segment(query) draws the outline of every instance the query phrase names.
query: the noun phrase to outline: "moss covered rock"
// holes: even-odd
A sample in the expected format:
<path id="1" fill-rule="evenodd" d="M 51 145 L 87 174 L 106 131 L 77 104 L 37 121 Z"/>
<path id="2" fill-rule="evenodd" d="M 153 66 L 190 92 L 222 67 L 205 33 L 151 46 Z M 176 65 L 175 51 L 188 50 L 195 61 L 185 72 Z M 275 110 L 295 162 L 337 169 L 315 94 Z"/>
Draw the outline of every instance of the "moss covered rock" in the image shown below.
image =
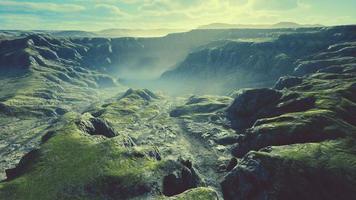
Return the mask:
<path id="1" fill-rule="evenodd" d="M 159 194 L 161 181 L 161 174 L 166 165 L 164 161 L 158 161 L 143 154 L 137 149 L 126 148 L 115 140 L 99 140 L 92 138 L 79 130 L 76 125 L 74 119 L 67 119 L 68 123 L 64 128 L 57 131 L 59 132 L 42 145 L 40 149 L 36 151 L 36 159 L 33 159 L 29 162 L 25 162 L 26 158 L 14 169 L 9 174 L 8 180 L 0 184 L 0 199 L 7 199 L 98 199 L 102 198 L 109 199 L 124 199 L 131 198 L 143 195 L 155 195 Z M 16 171 L 16 176 L 9 175 Z M 65 117 L 74 117 L 66 115 Z M 172 167 L 165 167 L 169 169 Z"/>
<path id="2" fill-rule="evenodd" d="M 229 116 L 237 121 L 253 119 L 245 128 L 232 150 L 233 155 L 242 158 L 235 168 L 227 175 L 221 183 L 225 199 L 231 200 L 240 199 L 343 199 L 352 199 L 356 190 L 355 184 L 356 180 L 355 162 L 356 154 L 355 148 L 356 122 L 354 118 L 356 108 L 355 83 L 355 73 L 346 73 L 341 70 L 336 72 L 317 73 L 302 77 L 302 81 L 295 82 L 290 86 L 284 86 L 281 80 L 278 87 L 280 96 L 265 105 L 254 103 L 253 98 L 242 102 L 240 95 L 247 95 L 248 91 L 239 95 L 234 100 L 241 102 L 235 107 L 230 107 L 236 114 Z M 250 112 L 242 113 L 251 105 Z M 260 101 L 265 101 L 264 96 L 259 96 Z M 258 93 L 259 89 L 252 92 Z"/>
<path id="3" fill-rule="evenodd" d="M 355 143 L 354 139 L 346 138 L 346 139 L 314 143 L 298 144 L 286 146 L 273 147 L 260 152 L 251 152 L 244 157 L 233 171 L 227 175 L 222 183 L 222 187 L 224 194 L 224 198 L 228 200 L 243 199 L 325 199 L 352 199 L 356 191 L 356 164 Z"/>

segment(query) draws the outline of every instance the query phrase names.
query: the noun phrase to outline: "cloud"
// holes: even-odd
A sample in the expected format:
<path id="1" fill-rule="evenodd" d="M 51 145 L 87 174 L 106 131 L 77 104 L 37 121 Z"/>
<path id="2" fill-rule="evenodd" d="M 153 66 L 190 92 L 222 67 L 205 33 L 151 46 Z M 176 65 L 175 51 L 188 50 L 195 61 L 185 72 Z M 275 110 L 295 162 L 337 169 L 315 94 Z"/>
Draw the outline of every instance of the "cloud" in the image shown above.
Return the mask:
<path id="1" fill-rule="evenodd" d="M 225 0 L 228 1 L 230 5 L 235 6 L 240 6 L 244 5 L 250 1 L 248 0 Z"/>
<path id="2" fill-rule="evenodd" d="M 288 10 L 293 9 L 298 7 L 298 0 L 250 0 L 249 2 L 252 8 L 258 10 Z"/>
<path id="3" fill-rule="evenodd" d="M 95 8 L 101 9 L 105 9 L 107 10 L 112 14 L 119 16 L 128 16 L 129 14 L 123 11 L 118 7 L 114 5 L 108 4 L 97 4 L 96 3 Z"/>
<path id="4" fill-rule="evenodd" d="M 95 3 L 100 4 L 98 3 L 111 4 L 122 3 L 126 4 L 130 4 L 141 3 L 146 0 L 73 0 L 71 1 L 85 3 L 91 2 L 89 3 Z"/>
<path id="5" fill-rule="evenodd" d="M 150 1 L 152 2 L 147 2 L 145 3 L 141 6 L 139 8 L 140 11 L 168 11 L 173 9 L 171 5 L 164 1 Z"/>
<path id="6" fill-rule="evenodd" d="M 36 29 L 40 27 L 36 26 L 35 28 L 35 25 L 39 25 L 41 21 L 41 20 L 39 17 L 30 15 L 14 14 L 0 14 L 0 22 L 2 25 L 1 29 Z M 16 27 L 13 26 L 16 25 Z"/>
<path id="7" fill-rule="evenodd" d="M 189 9 L 193 7 L 195 7 L 206 4 L 207 3 L 212 0 L 209 0 L 163 0 L 144 0 L 144 2 L 139 8 L 139 10 L 145 11 L 146 10 L 154 10 L 161 11 L 163 10 L 176 11 L 184 9 Z"/>
<path id="8" fill-rule="evenodd" d="M 145 0 L 145 3 L 139 7 L 139 13 L 135 18 L 146 21 L 146 24 L 154 23 L 156 27 L 163 24 L 172 28 L 194 28 L 203 24 L 215 22 L 220 22 L 233 23 L 237 18 L 246 15 L 246 8 L 248 0 Z"/>
<path id="9" fill-rule="evenodd" d="M 80 5 L 74 4 L 59 4 L 55 3 L 35 2 L 27 2 L 7 1 L 0 1 L 0 6 L 6 7 L 6 10 L 18 10 L 23 11 L 21 10 L 38 11 L 45 11 L 56 12 L 60 12 L 64 13 L 81 11 L 85 10 L 85 7 Z"/>
<path id="10" fill-rule="evenodd" d="M 71 29 L 92 30 L 110 28 L 139 28 L 143 27 L 148 28 L 181 28 L 183 29 L 194 28 L 201 25 L 218 22 L 222 23 L 241 24 L 269 24 L 281 21 L 294 21 L 300 23 L 320 23 L 325 24 L 326 22 L 335 24 L 355 22 L 354 6 L 341 4 L 336 4 L 331 0 L 68 0 L 56 1 L 62 3 L 47 3 L 50 2 L 57 2 L 54 0 L 0 0 L 0 23 L 2 27 L 30 27 L 50 29 L 54 28 Z M 23 24 L 21 19 L 26 22 L 26 17 L 30 18 L 32 16 L 37 17 L 32 19 L 35 23 Z M 12 14 L 13 16 L 2 19 L 3 14 Z M 331 8 L 335 8 L 335 12 L 328 12 Z M 22 16 L 16 19 L 16 15 Z M 299 15 L 303 12 L 303 16 Z"/>

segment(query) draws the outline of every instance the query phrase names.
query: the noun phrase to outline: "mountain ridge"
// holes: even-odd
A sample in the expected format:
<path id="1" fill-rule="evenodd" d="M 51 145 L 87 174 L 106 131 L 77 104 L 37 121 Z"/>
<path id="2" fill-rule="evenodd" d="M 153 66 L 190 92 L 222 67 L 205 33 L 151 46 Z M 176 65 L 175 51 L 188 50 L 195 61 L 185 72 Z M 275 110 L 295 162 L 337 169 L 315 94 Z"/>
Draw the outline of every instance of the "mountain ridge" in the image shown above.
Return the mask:
<path id="1" fill-rule="evenodd" d="M 204 25 L 197 27 L 197 29 L 241 29 L 245 28 L 260 29 L 264 29 L 283 28 L 297 28 L 324 27 L 324 25 L 318 24 L 301 24 L 293 22 L 289 22 L 285 21 L 287 22 L 280 22 L 273 24 L 235 24 L 219 23 L 215 23 Z"/>

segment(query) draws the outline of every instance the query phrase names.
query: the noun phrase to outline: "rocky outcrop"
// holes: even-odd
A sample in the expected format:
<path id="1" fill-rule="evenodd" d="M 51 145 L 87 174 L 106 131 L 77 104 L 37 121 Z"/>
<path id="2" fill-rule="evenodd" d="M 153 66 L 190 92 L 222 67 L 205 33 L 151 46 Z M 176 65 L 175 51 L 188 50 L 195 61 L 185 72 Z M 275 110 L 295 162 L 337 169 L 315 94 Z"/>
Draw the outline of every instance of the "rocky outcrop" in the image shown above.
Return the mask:
<path id="1" fill-rule="evenodd" d="M 213 44 L 197 50 L 190 53 L 183 62 L 179 63 L 175 69 L 166 72 L 161 76 L 161 80 L 166 81 L 174 81 L 181 87 L 197 88 L 191 91 L 205 90 L 211 92 L 211 90 L 205 89 L 210 82 L 214 82 L 214 86 L 218 86 L 217 92 L 221 91 L 226 92 L 232 89 L 247 87 L 269 87 L 282 76 L 287 75 L 303 76 L 333 65 L 347 65 L 355 62 L 354 53 L 355 45 L 354 40 L 356 39 L 354 35 L 355 26 L 325 28 L 317 31 L 288 34 L 282 34 L 276 40 L 264 42 L 232 42 Z"/>
<path id="2" fill-rule="evenodd" d="M 18 38 L 11 40 L 7 40 L 1 41 L 0 56 L 0 65 L 4 68 L 10 69 L 14 67 L 19 68 L 24 68 L 29 67 L 33 65 L 42 65 L 46 66 L 46 60 L 60 61 L 62 59 L 69 59 L 74 61 L 78 61 L 79 54 L 70 56 L 66 56 L 61 52 L 72 50 L 79 47 L 67 40 L 60 40 L 51 38 L 49 35 L 42 35 L 34 34 L 22 38 Z"/>
<path id="3" fill-rule="evenodd" d="M 239 165 L 231 172 L 225 177 L 221 184 L 224 196 L 224 199 L 228 200 L 247 199 L 266 199 L 267 196 L 263 190 L 263 188 L 267 187 L 269 183 L 268 181 L 270 177 L 266 169 L 262 166 L 260 162 L 253 159 L 252 154 L 245 157 L 246 158 L 239 162 Z"/>
<path id="4" fill-rule="evenodd" d="M 353 184 L 355 184 L 355 156 L 352 152 L 352 147 L 347 147 L 349 142 L 354 143 L 349 140 L 342 140 L 337 142 L 330 141 L 319 143 L 300 144 L 277 147 L 273 147 L 257 152 L 251 152 L 245 156 L 231 172 L 225 176 L 221 184 L 224 195 L 224 199 L 228 200 L 249 199 L 253 200 L 272 199 L 293 199 L 291 200 L 306 199 L 331 200 L 336 198 L 346 200 L 352 198 L 356 190 Z"/>
<path id="5" fill-rule="evenodd" d="M 230 104 L 231 100 L 232 99 L 228 97 L 208 96 L 191 96 L 184 105 L 175 107 L 175 108 L 171 110 L 170 115 L 172 117 L 178 117 L 191 114 L 200 114 L 216 112 L 225 108 Z"/>
<path id="6" fill-rule="evenodd" d="M 95 71 L 91 72 L 91 68 L 85 64 L 86 57 L 92 57 L 95 55 L 89 55 L 88 50 L 91 48 L 77 43 L 65 38 L 54 38 L 50 35 L 31 34 L 27 36 L 0 41 L 0 70 L 4 73 L 15 72 L 28 75 L 31 72 L 35 72 L 47 80 L 56 84 L 60 84 L 63 82 L 83 87 L 83 86 L 95 88 L 100 87 L 112 87 L 117 85 L 116 81 L 109 75 Z"/>
<path id="7" fill-rule="evenodd" d="M 147 89 L 141 89 L 135 90 L 131 88 L 127 90 L 123 95 L 118 98 L 120 99 L 125 98 L 130 96 L 132 97 L 136 96 L 143 99 L 143 100 L 147 101 L 151 101 L 159 98 L 156 94 L 151 91 Z"/>
<path id="8" fill-rule="evenodd" d="M 177 171 L 165 176 L 163 179 L 163 194 L 167 196 L 171 196 L 179 194 L 189 189 L 198 187 L 198 186 L 202 185 L 202 181 L 198 175 L 191 162 L 191 161 L 187 160 L 183 160 L 182 162 L 181 160 L 182 168 L 180 171 Z"/>
<path id="9" fill-rule="evenodd" d="M 40 154 L 40 152 L 38 149 L 34 149 L 23 156 L 20 161 L 15 168 L 5 170 L 6 176 L 7 177 L 6 181 L 10 181 L 24 174 L 30 170 L 31 165 L 37 161 Z"/>
<path id="10" fill-rule="evenodd" d="M 356 43 L 354 42 L 355 38 L 353 38 L 349 41 L 332 44 L 325 50 L 316 53 L 305 58 L 300 59 L 296 64 L 293 75 L 303 76 L 303 75 L 315 73 L 319 71 L 322 72 L 325 70 L 325 72 L 331 72 L 339 73 L 341 69 L 349 68 L 349 67 L 353 68 L 355 61 L 356 53 Z"/>
<path id="11" fill-rule="evenodd" d="M 256 122 L 255 126 L 245 131 L 245 136 L 232 150 L 232 154 L 238 157 L 242 157 L 251 150 L 258 150 L 270 146 L 276 146 L 293 144 L 297 143 L 318 142 L 331 139 L 334 139 L 347 136 L 351 132 L 355 130 L 346 123 L 335 120 L 333 115 L 329 113 L 317 112 L 313 113 L 312 111 L 308 113 L 296 113 L 292 115 L 284 115 L 279 117 L 263 119 Z"/>
<path id="12" fill-rule="evenodd" d="M 98 118 L 91 118 L 88 120 L 80 120 L 76 123 L 79 128 L 85 132 L 91 135 L 102 135 L 109 138 L 117 136 L 118 134 L 108 123 L 108 122 L 102 119 Z"/>
<path id="13" fill-rule="evenodd" d="M 225 200 L 246 199 L 338 199 L 351 199 L 356 189 L 352 186 L 356 180 L 354 143 L 355 145 L 356 121 L 350 116 L 356 113 L 356 97 L 354 92 L 355 72 L 345 70 L 350 69 L 350 65 L 341 64 L 336 62 L 334 66 L 324 68 L 316 73 L 311 70 L 312 74 L 301 77 L 282 77 L 276 84 L 275 89 L 259 89 L 247 90 L 237 94 L 234 102 L 227 110 L 228 115 L 232 121 L 233 127 L 238 130 L 239 138 L 231 149 L 234 156 L 242 158 L 234 169 L 225 176 L 221 184 Z M 278 94 L 274 100 L 272 94 Z"/>
<path id="14" fill-rule="evenodd" d="M 338 58 L 331 58 L 324 60 L 308 60 L 299 62 L 298 66 L 295 68 L 294 73 L 295 75 L 300 76 L 307 74 L 315 73 L 316 72 L 323 69 L 323 68 L 327 68 L 333 66 L 351 64 L 349 63 L 354 63 L 356 62 L 356 58 L 354 57 L 341 57 L 341 59 L 339 54 L 337 57 Z"/>
<path id="15" fill-rule="evenodd" d="M 315 100 L 313 97 L 302 97 L 297 93 L 283 93 L 279 91 L 271 89 L 254 89 L 250 90 L 246 90 L 237 96 L 232 104 L 228 107 L 227 111 L 227 115 L 231 122 L 231 127 L 239 131 L 252 127 L 252 125 L 258 125 L 259 121 L 256 120 L 263 118 L 268 118 L 280 115 L 286 113 L 304 111 L 313 108 Z"/>
<path id="16" fill-rule="evenodd" d="M 231 120 L 233 128 L 239 130 L 245 129 L 251 127 L 256 120 L 260 118 L 272 116 L 276 114 L 274 109 L 282 96 L 282 93 L 271 89 L 256 89 L 254 90 L 248 90 L 237 96 L 231 106 L 227 110 L 227 115 Z"/>
<path id="17" fill-rule="evenodd" d="M 259 89 L 247 90 L 238 95 L 231 106 L 227 109 L 227 113 L 232 123 L 232 127 L 243 133 L 244 137 L 238 141 L 232 151 L 235 156 L 241 157 L 251 150 L 258 150 L 268 146 L 285 145 L 297 143 L 316 142 L 343 137 L 354 131 L 350 123 L 354 124 L 350 117 L 348 112 L 342 108 L 331 106 L 337 103 L 336 98 L 343 102 L 344 97 L 340 95 L 353 89 L 347 87 L 353 76 L 334 76 L 335 85 L 326 85 L 322 82 L 331 78 L 329 74 L 319 75 L 308 78 L 304 78 L 302 82 L 295 87 L 278 91 L 270 89 Z M 351 105 L 343 105 L 348 108 L 349 112 L 354 112 Z M 330 94 L 328 92 L 330 88 L 334 88 L 336 93 Z"/>

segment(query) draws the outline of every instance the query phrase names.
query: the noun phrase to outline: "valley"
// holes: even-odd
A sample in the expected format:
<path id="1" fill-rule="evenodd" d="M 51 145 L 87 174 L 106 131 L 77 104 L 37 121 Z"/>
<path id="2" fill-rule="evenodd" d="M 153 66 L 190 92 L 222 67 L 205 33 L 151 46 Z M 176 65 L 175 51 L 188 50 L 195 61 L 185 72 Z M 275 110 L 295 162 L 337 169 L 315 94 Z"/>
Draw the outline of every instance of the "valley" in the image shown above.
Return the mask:
<path id="1" fill-rule="evenodd" d="M 352 199 L 356 190 L 356 25 L 319 27 L 228 29 L 200 29 L 153 38 L 137 38 L 129 37 L 113 38 L 88 35 L 77 37 L 21 31 L 0 31 L 0 199 L 197 199 L 207 200 L 212 199 Z"/>

